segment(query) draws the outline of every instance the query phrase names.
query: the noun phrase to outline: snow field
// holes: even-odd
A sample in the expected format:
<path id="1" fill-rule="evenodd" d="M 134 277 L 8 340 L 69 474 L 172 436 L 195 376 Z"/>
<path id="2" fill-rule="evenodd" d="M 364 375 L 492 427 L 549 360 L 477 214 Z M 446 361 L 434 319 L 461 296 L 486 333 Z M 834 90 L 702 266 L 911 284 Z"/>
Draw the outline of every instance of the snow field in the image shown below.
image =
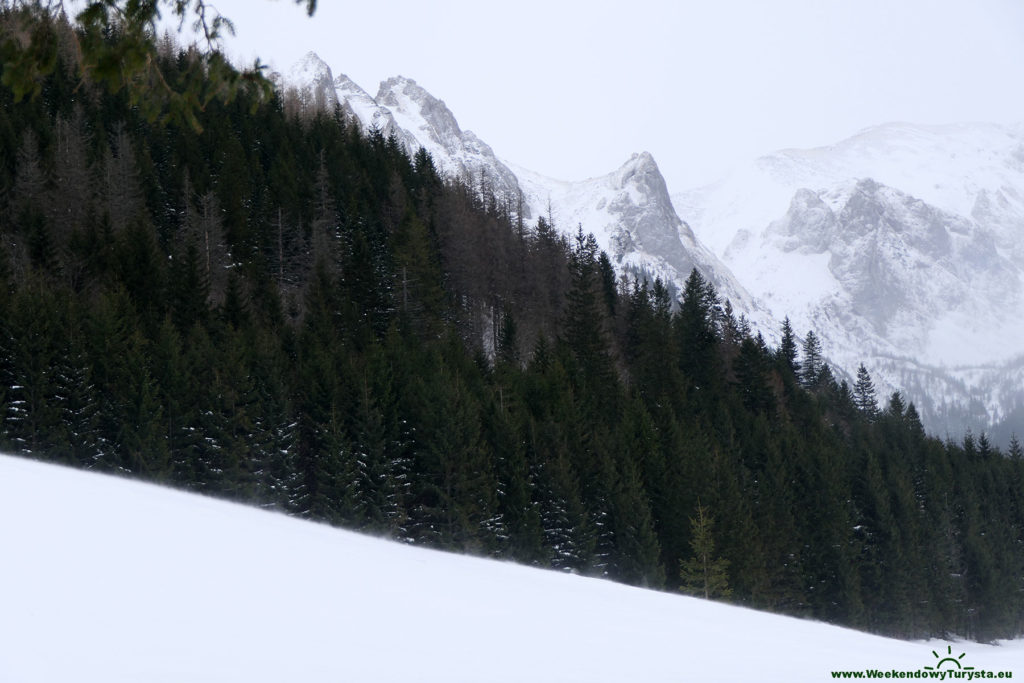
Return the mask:
<path id="1" fill-rule="evenodd" d="M 0 455 L 0 679 L 3 683 L 168 681 L 425 681 L 506 682 L 535 681 L 823 681 L 838 669 L 917 669 L 933 664 L 931 649 L 946 649 L 946 643 L 906 643 L 821 624 L 550 571 L 410 547 L 238 505 L 130 481 Z M 953 643 L 979 669 L 1024 671 L 1024 640 L 999 646 Z"/>

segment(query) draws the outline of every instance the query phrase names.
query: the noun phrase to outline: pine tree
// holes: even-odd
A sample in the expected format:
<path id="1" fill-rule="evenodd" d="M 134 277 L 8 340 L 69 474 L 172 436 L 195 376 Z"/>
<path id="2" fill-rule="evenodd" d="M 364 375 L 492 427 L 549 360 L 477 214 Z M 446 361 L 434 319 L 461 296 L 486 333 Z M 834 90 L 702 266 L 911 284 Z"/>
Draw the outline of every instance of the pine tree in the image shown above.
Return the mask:
<path id="1" fill-rule="evenodd" d="M 714 520 L 708 509 L 698 501 L 697 516 L 690 518 L 692 539 L 690 544 L 694 555 L 688 560 L 680 562 L 680 573 L 683 583 L 680 590 L 709 599 L 713 597 L 729 598 L 732 592 L 728 580 L 729 561 L 715 556 L 715 544 L 713 536 Z"/>
<path id="2" fill-rule="evenodd" d="M 800 372 L 800 365 L 797 361 L 797 348 L 796 339 L 788 316 L 784 318 L 782 328 L 782 337 L 778 351 L 778 356 L 784 367 L 795 376 Z"/>
<path id="3" fill-rule="evenodd" d="M 823 367 L 823 362 L 821 352 L 821 344 L 816 334 L 811 330 L 807 334 L 803 343 L 803 361 L 800 370 L 801 383 L 808 388 L 817 387 Z"/>
<path id="4" fill-rule="evenodd" d="M 717 325 L 720 314 L 720 304 L 714 287 L 694 268 L 686 281 L 676 320 L 677 349 L 679 354 L 680 369 L 691 381 L 696 389 L 709 393 L 718 375 L 717 348 Z"/>
<path id="5" fill-rule="evenodd" d="M 746 409 L 755 415 L 762 412 L 769 415 L 773 414 L 775 401 L 767 379 L 771 361 L 761 351 L 754 340 L 745 337 L 740 345 L 739 352 L 733 363 L 736 388 Z"/>
<path id="6" fill-rule="evenodd" d="M 144 217 L 145 205 L 139 170 L 135 157 L 134 143 L 122 124 L 117 126 L 112 139 L 110 149 L 107 153 L 104 166 L 105 212 L 114 235 L 122 233 L 127 227 L 140 221 Z"/>
<path id="7" fill-rule="evenodd" d="M 394 413 L 394 399 L 391 374 L 387 364 L 381 361 L 378 353 L 373 353 L 357 389 L 359 393 L 352 419 L 353 446 L 358 478 L 356 484 L 356 516 L 358 525 L 378 533 L 385 532 L 402 539 L 407 534 L 406 502 L 409 492 L 409 462 L 405 452 L 406 446 L 400 433 L 394 433 L 401 420 Z"/>
<path id="8" fill-rule="evenodd" d="M 862 362 L 858 369 L 853 395 L 854 404 L 860 412 L 870 419 L 874 418 L 878 411 L 875 387 L 868 371 Z"/>
<path id="9" fill-rule="evenodd" d="M 1015 433 L 1014 432 L 1011 436 L 1008 447 L 1008 457 L 1015 462 L 1020 462 L 1024 456 L 1024 450 Z"/>
<path id="10" fill-rule="evenodd" d="M 900 419 L 904 419 L 906 415 L 906 409 L 902 395 L 898 390 L 890 396 L 889 405 L 887 411 L 890 416 Z"/>
<path id="11" fill-rule="evenodd" d="M 788 320 L 775 352 L 694 272 L 673 314 L 674 289 L 637 268 L 631 291 L 615 281 L 611 262 L 580 229 L 573 248 L 545 216 L 528 232 L 520 206 L 495 194 L 493 183 L 442 180 L 425 151 L 409 160 L 397 141 L 310 110 L 290 120 L 282 108 L 212 107 L 199 114 L 209 134 L 200 140 L 173 127 L 145 126 L 118 94 L 80 92 L 68 73 L 54 73 L 40 101 L 0 107 L 0 272 L 0 447 L 38 457 L 155 478 L 397 537 L 652 585 L 706 553 L 739 602 L 906 636 L 1014 634 L 1024 630 L 1024 558 L 1017 543 L 1024 524 L 1022 448 L 1014 438 L 1006 460 L 986 435 L 943 444 L 926 436 L 915 407 L 896 394 L 880 415 L 869 379 L 853 389 L 832 377 L 810 332 L 800 354 Z M 703 562 L 690 589 L 715 597 Z"/>
<path id="12" fill-rule="evenodd" d="M 661 548 L 656 535 L 648 497 L 645 493 L 640 475 L 632 460 L 623 457 L 619 465 L 618 485 L 612 499 L 612 520 L 615 543 L 615 555 L 612 561 L 614 578 L 633 584 L 656 587 L 661 587 L 665 579 L 664 570 L 660 563 Z"/>

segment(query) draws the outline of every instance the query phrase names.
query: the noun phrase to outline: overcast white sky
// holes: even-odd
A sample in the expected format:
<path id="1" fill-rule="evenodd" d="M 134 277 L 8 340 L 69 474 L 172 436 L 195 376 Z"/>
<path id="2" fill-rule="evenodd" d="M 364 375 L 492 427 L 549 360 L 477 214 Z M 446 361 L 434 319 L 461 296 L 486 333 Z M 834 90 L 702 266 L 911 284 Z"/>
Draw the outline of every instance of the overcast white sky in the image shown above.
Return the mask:
<path id="1" fill-rule="evenodd" d="M 674 192 L 714 179 L 734 161 L 781 148 L 828 145 L 871 125 L 897 120 L 924 123 L 971 121 L 1010 123 L 1024 120 L 1024 2 L 1017 0 L 621 0 L 488 2 L 484 0 L 383 0 L 367 1 L 323 0 L 313 18 L 290 0 L 214 0 L 215 6 L 236 23 L 237 35 L 228 45 L 229 54 L 249 62 L 257 55 L 277 69 L 285 69 L 312 49 L 338 73 L 346 73 L 373 96 L 381 79 L 400 74 L 414 79 L 449 105 L 463 128 L 472 130 L 501 157 L 550 176 L 572 180 L 609 173 L 636 151 L 651 151 Z"/>

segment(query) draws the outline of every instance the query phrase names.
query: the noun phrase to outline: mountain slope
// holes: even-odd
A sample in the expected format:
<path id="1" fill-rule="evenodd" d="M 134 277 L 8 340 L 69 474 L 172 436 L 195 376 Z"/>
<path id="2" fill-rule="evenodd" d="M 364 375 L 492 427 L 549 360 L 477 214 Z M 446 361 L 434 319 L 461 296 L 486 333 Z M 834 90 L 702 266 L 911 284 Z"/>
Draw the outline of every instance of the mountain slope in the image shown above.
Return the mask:
<path id="1" fill-rule="evenodd" d="M 931 652 L 946 645 L 896 641 L 839 628 L 565 574 L 418 549 L 158 487 L 0 456 L 0 531 L 6 558 L 0 569 L 4 608 L 0 612 L 0 679 L 14 683 L 63 680 L 100 681 L 371 681 L 677 681 L 682 677 L 713 681 L 755 680 L 785 672 L 786 680 L 821 681 L 836 669 L 918 669 L 935 664 Z M 1024 640 L 997 647 L 965 643 L 952 646 L 975 666 L 991 670 L 1019 669 Z"/>

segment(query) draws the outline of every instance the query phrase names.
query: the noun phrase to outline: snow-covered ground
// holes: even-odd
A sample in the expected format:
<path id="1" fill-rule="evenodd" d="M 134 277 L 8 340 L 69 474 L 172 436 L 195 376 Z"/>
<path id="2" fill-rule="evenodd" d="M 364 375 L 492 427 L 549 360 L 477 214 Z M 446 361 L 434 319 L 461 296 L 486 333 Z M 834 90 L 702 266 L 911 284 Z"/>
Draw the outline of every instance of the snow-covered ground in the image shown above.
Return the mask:
<path id="1" fill-rule="evenodd" d="M 963 642 L 902 642 L 826 625 L 554 572 L 409 547 L 220 501 L 114 478 L 0 456 L 0 677 L 4 683 L 52 682 L 103 682 L 420 681 L 470 682 L 579 681 L 825 681 L 837 670 L 923 671 L 951 653 L 965 667 L 1024 675 L 1024 640 L 994 646 Z"/>

